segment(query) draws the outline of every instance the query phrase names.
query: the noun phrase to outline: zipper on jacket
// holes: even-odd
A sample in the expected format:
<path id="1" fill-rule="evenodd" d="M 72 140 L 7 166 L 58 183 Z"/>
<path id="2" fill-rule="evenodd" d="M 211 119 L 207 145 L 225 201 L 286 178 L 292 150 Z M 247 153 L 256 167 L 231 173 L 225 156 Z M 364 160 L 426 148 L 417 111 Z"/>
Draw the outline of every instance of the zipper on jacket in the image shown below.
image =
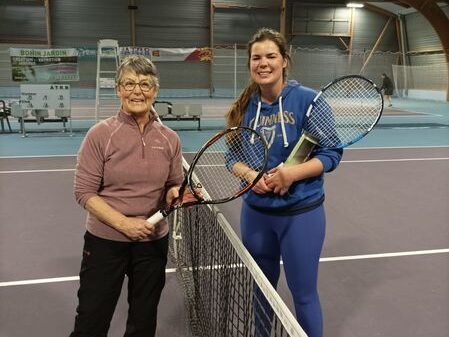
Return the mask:
<path id="1" fill-rule="evenodd" d="M 133 116 L 133 118 L 135 122 L 141 139 L 142 147 L 142 159 L 145 159 L 145 150 L 146 144 L 144 138 L 145 134 L 145 130 L 147 126 L 147 125 L 144 126 L 144 130 L 142 131 L 141 132 L 140 127 L 136 119 Z"/>
<path id="2" fill-rule="evenodd" d="M 141 135 L 142 149 L 142 157 L 144 160 L 145 156 L 145 147 L 146 145 L 143 135 Z"/>

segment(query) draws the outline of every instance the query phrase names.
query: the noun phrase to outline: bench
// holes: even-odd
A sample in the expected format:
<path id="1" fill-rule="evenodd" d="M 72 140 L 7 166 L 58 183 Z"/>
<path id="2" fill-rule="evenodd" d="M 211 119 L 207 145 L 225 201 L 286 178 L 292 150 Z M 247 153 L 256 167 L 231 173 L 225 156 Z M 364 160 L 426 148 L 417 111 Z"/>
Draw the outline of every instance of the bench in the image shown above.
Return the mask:
<path id="1" fill-rule="evenodd" d="M 202 108 L 202 104 L 195 104 L 173 103 L 166 101 L 155 101 L 154 108 L 161 120 L 170 121 L 195 121 L 198 123 L 197 130 L 201 130 L 201 122 Z"/>
<path id="2" fill-rule="evenodd" d="M 73 132 L 71 120 L 71 109 L 54 109 L 54 117 L 50 115 L 49 110 L 45 109 L 35 109 L 31 110 L 31 118 L 29 115 L 30 110 L 24 109 L 16 101 L 11 104 L 11 116 L 17 118 L 20 124 L 20 131 L 25 138 L 27 135 L 25 123 L 36 123 L 39 125 L 45 123 L 53 123 L 57 122 L 63 124 L 62 132 L 70 131 L 70 135 L 73 135 Z M 69 128 L 67 128 L 67 123 L 69 123 Z"/>

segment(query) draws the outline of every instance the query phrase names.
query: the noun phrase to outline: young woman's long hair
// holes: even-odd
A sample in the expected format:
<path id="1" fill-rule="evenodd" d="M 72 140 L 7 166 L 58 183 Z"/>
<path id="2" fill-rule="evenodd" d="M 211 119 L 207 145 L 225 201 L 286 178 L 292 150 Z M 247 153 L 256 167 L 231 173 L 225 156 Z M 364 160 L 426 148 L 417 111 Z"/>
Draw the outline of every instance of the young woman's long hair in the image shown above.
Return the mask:
<path id="1" fill-rule="evenodd" d="M 287 59 L 287 66 L 283 71 L 283 78 L 286 82 L 288 74 L 288 69 L 291 60 L 287 50 L 287 42 L 283 35 L 273 29 L 267 28 L 260 28 L 248 43 L 247 48 L 248 58 L 247 65 L 250 70 L 250 64 L 252 47 L 254 43 L 261 42 L 268 40 L 273 41 L 278 47 L 280 53 L 284 59 Z M 250 78 L 248 85 L 244 88 L 235 102 L 231 106 L 226 115 L 227 126 L 230 127 L 242 125 L 243 116 L 252 95 L 260 89 L 257 84 Z"/>

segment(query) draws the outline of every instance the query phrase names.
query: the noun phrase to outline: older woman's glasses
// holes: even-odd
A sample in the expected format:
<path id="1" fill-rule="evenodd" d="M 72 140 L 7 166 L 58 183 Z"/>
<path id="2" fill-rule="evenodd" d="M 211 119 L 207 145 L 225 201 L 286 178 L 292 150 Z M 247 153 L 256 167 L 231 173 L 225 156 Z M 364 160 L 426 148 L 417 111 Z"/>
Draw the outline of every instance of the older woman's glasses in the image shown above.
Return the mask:
<path id="1" fill-rule="evenodd" d="M 121 83 L 121 84 L 126 91 L 133 91 L 138 84 L 142 92 L 146 92 L 150 91 L 153 86 L 151 82 L 149 81 L 143 81 L 138 83 L 131 81 L 125 81 Z"/>

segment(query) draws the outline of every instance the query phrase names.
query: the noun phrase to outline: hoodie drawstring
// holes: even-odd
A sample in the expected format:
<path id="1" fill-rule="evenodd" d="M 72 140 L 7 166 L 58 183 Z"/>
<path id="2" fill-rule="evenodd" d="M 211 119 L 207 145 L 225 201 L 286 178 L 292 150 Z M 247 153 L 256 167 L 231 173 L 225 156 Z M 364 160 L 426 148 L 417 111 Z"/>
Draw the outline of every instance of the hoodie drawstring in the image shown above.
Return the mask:
<path id="1" fill-rule="evenodd" d="M 288 140 L 285 129 L 283 113 L 282 100 L 282 96 L 280 96 L 279 99 L 279 114 L 281 122 L 281 127 L 283 139 L 284 147 L 288 147 L 289 145 Z M 256 130 L 258 125 L 258 121 L 260 116 L 261 106 L 261 101 L 259 100 L 255 119 L 253 129 Z M 251 144 L 254 144 L 254 133 L 253 133 L 250 140 Z"/>
<path id="2" fill-rule="evenodd" d="M 253 129 L 256 130 L 258 125 L 258 120 L 260 115 L 261 105 L 261 101 L 259 101 L 258 104 L 257 108 L 256 117 L 254 123 Z M 253 133 L 251 137 L 250 142 L 252 144 L 254 144 L 254 140 L 255 134 Z"/>
<path id="3" fill-rule="evenodd" d="M 283 138 L 284 146 L 285 148 L 289 146 L 289 145 L 285 129 L 283 113 L 282 100 L 282 96 L 280 96 L 279 99 L 279 113 L 281 121 L 281 127 Z"/>

